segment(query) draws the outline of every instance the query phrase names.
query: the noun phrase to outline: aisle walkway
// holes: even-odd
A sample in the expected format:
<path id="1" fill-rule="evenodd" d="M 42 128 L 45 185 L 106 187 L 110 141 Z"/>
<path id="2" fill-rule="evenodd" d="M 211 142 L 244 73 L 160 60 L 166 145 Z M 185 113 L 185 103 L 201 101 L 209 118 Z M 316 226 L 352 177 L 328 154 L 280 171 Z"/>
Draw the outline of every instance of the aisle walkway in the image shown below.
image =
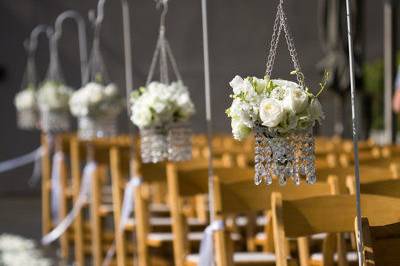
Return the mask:
<path id="1" fill-rule="evenodd" d="M 51 265 L 66 265 L 56 261 L 56 249 L 51 247 L 43 249 L 39 246 L 41 234 L 41 209 L 40 196 L 28 196 L 24 197 L 18 196 L 20 197 L 0 197 L 0 236 L 6 234 L 18 236 L 23 238 L 35 240 L 37 248 L 41 249 L 43 256 L 51 258 L 54 263 Z"/>

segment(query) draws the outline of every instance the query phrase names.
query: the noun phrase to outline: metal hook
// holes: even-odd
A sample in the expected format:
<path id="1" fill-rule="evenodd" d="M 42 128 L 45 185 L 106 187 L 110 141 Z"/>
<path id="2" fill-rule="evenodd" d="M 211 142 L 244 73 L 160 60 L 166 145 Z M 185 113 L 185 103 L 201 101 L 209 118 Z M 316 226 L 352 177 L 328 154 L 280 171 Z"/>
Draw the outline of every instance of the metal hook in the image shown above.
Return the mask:
<path id="1" fill-rule="evenodd" d="M 160 19 L 160 33 L 162 33 L 162 35 L 165 31 L 165 21 L 168 10 L 168 0 L 155 0 L 156 2 L 156 8 L 158 9 L 162 7 L 162 11 Z"/>
<path id="2" fill-rule="evenodd" d="M 97 16 L 94 10 L 90 10 L 88 14 L 89 19 L 95 29 L 95 35 L 99 33 L 101 25 L 103 21 L 104 17 L 104 7 L 106 0 L 99 0 L 97 7 Z"/>
<path id="3" fill-rule="evenodd" d="M 46 25 L 40 24 L 33 29 L 30 35 L 29 39 L 25 40 L 24 44 L 25 48 L 29 53 L 34 54 L 36 51 L 38 43 L 38 39 L 41 33 L 47 33 L 49 27 Z M 49 37 L 49 35 L 46 36 Z"/>
<path id="4" fill-rule="evenodd" d="M 60 39 L 62 32 L 62 26 L 64 21 L 69 18 L 73 19 L 77 23 L 78 29 L 78 36 L 80 55 L 81 78 L 82 86 L 87 80 L 87 50 L 86 31 L 84 19 L 82 17 L 77 11 L 69 10 L 64 12 L 58 16 L 55 23 L 55 27 L 54 38 L 57 45 L 59 39 Z"/>

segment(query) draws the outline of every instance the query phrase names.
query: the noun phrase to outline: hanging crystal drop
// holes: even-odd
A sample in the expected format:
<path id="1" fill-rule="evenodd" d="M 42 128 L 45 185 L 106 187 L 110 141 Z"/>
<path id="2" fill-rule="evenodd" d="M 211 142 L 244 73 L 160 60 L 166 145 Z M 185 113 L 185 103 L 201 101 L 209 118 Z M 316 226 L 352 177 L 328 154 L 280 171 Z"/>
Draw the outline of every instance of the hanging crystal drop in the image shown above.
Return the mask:
<path id="1" fill-rule="evenodd" d="M 294 154 L 294 158 L 295 158 L 293 166 L 293 172 L 292 179 L 293 181 L 296 185 L 300 185 L 300 176 L 301 160 L 302 156 L 301 151 L 301 144 L 302 140 L 301 139 L 301 134 L 300 136 L 297 134 L 291 134 L 290 138 L 291 144 L 292 148 L 293 146 Z"/>
<path id="2" fill-rule="evenodd" d="M 261 184 L 263 175 L 265 171 L 265 168 L 263 164 L 264 160 L 263 153 L 265 147 L 264 138 L 263 134 L 257 130 L 255 132 L 255 174 L 254 181 L 256 185 L 257 185 Z"/>
<path id="3" fill-rule="evenodd" d="M 312 184 L 314 184 L 316 181 L 315 159 L 314 150 L 314 138 L 312 133 L 312 129 L 310 129 L 304 134 L 303 153 L 303 161 L 306 178 L 307 183 Z"/>

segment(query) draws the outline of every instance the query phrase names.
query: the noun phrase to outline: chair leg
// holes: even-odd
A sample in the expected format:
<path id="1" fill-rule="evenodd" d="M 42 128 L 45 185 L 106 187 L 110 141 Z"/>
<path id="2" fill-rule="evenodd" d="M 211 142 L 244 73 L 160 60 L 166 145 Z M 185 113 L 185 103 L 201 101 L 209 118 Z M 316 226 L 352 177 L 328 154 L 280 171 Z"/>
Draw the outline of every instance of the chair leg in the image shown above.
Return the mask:
<path id="1" fill-rule="evenodd" d="M 60 207 L 59 205 L 60 212 L 59 216 L 61 220 L 65 218 L 67 214 L 68 209 L 67 202 L 67 197 L 66 193 L 67 187 L 67 172 L 65 162 L 65 160 L 62 160 L 61 165 L 56 167 L 60 167 Z M 61 255 L 62 258 L 67 259 L 69 256 L 70 251 L 69 250 L 69 239 L 68 241 L 69 230 L 67 230 L 61 237 L 60 239 Z"/>
<path id="2" fill-rule="evenodd" d="M 44 153 L 41 159 L 42 173 L 42 234 L 45 235 L 50 232 L 51 228 L 51 219 L 50 196 L 50 178 L 51 172 L 50 151 L 50 147 L 49 140 L 47 135 L 43 134 L 41 137 L 42 148 L 44 149 Z"/>
<path id="3" fill-rule="evenodd" d="M 110 153 L 111 169 L 112 189 L 113 207 L 114 217 L 115 239 L 115 244 L 117 264 L 119 266 L 123 266 L 127 265 L 126 250 L 126 241 L 124 231 L 119 228 L 120 224 L 121 214 L 122 200 L 123 202 L 122 195 L 123 195 L 121 187 L 122 187 L 122 177 L 120 169 L 120 156 L 117 148 L 112 148 Z M 131 200 L 134 201 L 133 197 Z"/>
<path id="4" fill-rule="evenodd" d="M 85 266 L 84 240 L 83 235 L 84 235 L 82 210 L 77 213 L 74 223 L 74 244 L 75 262 L 76 266 Z M 80 190 L 81 174 L 80 167 L 79 146 L 77 140 L 73 139 L 70 144 L 71 156 L 71 172 L 72 176 L 73 196 L 73 202 L 76 202 L 79 196 Z"/>
<path id="5" fill-rule="evenodd" d="M 103 258 L 102 254 L 101 231 L 101 218 L 99 214 L 99 210 L 101 202 L 101 197 L 99 177 L 98 172 L 99 174 L 99 169 L 96 169 L 95 173 L 92 177 L 91 188 L 90 214 L 90 222 L 92 233 L 91 232 L 92 240 L 92 246 L 93 266 L 101 266 Z"/>

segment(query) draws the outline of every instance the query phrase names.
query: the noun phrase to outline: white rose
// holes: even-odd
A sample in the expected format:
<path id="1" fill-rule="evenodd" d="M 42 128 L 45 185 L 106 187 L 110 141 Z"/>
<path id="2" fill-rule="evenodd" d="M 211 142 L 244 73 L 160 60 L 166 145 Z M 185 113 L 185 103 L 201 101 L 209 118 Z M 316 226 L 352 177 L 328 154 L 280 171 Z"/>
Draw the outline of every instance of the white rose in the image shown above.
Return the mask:
<path id="1" fill-rule="evenodd" d="M 242 123 L 238 120 L 234 119 L 232 119 L 231 123 L 232 131 L 234 138 L 240 141 L 247 137 L 251 132 L 251 128 L 247 127 L 246 125 Z"/>
<path id="2" fill-rule="evenodd" d="M 30 109 L 34 108 L 36 103 L 35 92 L 36 91 L 29 89 L 27 89 L 22 91 L 17 94 L 14 100 L 15 105 L 17 109 L 17 110 L 21 110 Z"/>
<path id="3" fill-rule="evenodd" d="M 318 99 L 316 98 L 312 99 L 312 100 L 308 109 L 310 116 L 312 120 L 316 120 L 320 122 L 321 120 L 325 118 L 325 116 L 323 112 L 322 107 Z"/>
<path id="4" fill-rule="evenodd" d="M 269 127 L 275 127 L 279 125 L 279 124 L 282 120 L 284 118 L 285 112 L 280 103 L 277 99 L 267 98 L 262 101 L 260 105 L 259 111 L 261 122 L 262 120 L 262 125 Z"/>
<path id="5" fill-rule="evenodd" d="M 103 86 L 97 83 L 91 82 L 92 83 L 88 83 L 83 89 L 88 95 L 88 99 L 91 104 L 96 104 L 100 102 L 102 100 L 103 96 Z"/>
<path id="6" fill-rule="evenodd" d="M 229 83 L 232 88 L 235 95 L 239 94 L 242 92 L 248 93 L 252 93 L 254 90 L 253 86 L 252 85 L 248 80 L 243 80 L 244 79 L 237 75 L 235 76 L 233 80 Z"/>
<path id="7" fill-rule="evenodd" d="M 296 87 L 298 88 L 291 88 L 289 89 L 287 94 L 283 100 L 283 107 L 287 110 L 298 114 L 302 112 L 307 107 L 309 99 L 307 94 L 306 93 L 303 89 Z"/>
<path id="8" fill-rule="evenodd" d="M 150 110 L 147 106 L 143 105 L 135 105 L 133 106 L 132 107 L 132 113 L 131 118 L 132 122 L 140 128 L 142 128 L 150 126 L 152 121 L 152 114 Z"/>
<path id="9" fill-rule="evenodd" d="M 118 94 L 118 92 L 117 88 L 115 84 L 111 83 L 112 84 L 107 85 L 104 90 L 104 92 L 108 97 L 112 97 Z"/>

